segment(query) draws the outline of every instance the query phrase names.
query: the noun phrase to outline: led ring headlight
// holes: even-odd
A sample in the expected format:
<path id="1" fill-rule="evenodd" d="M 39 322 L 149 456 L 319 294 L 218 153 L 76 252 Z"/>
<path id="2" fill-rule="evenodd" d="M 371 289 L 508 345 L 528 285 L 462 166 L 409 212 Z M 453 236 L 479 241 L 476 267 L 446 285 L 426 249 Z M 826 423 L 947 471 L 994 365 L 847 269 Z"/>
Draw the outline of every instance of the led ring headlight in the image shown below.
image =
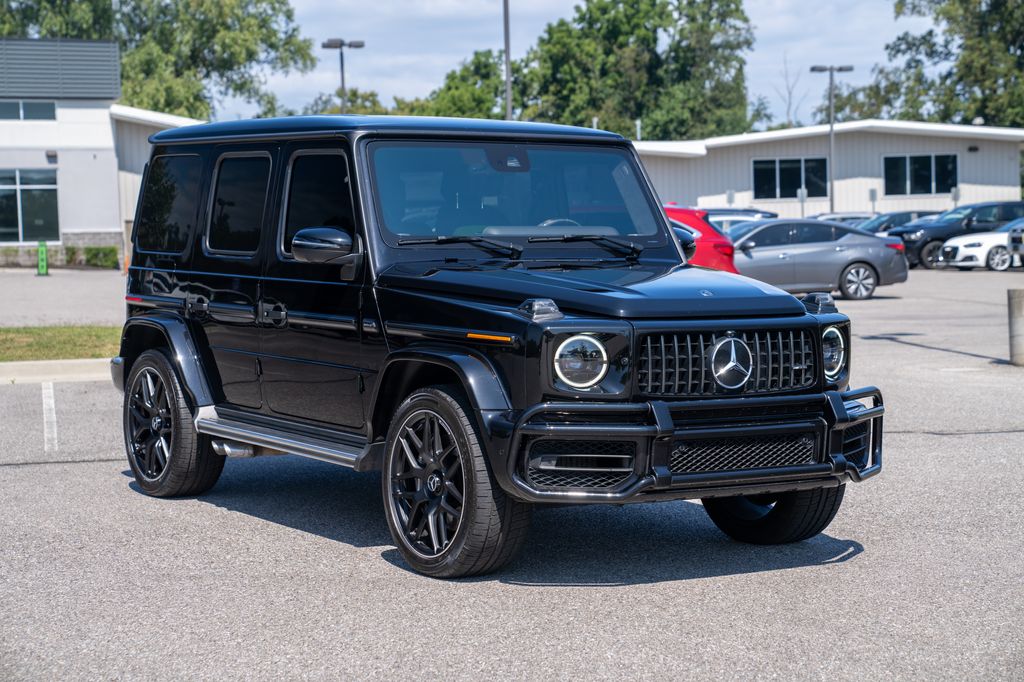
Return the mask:
<path id="1" fill-rule="evenodd" d="M 822 332 L 822 348 L 824 373 L 827 380 L 834 381 L 842 374 L 846 364 L 846 355 L 845 338 L 840 329 L 831 325 Z"/>
<path id="2" fill-rule="evenodd" d="M 585 335 L 575 335 L 562 342 L 557 348 L 554 358 L 554 370 L 559 379 L 572 388 L 583 389 L 594 386 L 604 378 L 608 369 L 608 360 L 607 353 L 602 343 L 594 337 Z"/>

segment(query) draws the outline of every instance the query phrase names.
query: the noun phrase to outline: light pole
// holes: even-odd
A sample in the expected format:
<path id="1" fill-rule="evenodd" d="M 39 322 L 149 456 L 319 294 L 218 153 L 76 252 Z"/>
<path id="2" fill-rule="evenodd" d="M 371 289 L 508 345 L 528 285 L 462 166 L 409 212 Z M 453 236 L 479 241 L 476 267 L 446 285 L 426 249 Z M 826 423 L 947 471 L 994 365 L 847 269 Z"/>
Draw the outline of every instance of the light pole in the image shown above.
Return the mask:
<path id="1" fill-rule="evenodd" d="M 347 102 L 347 93 L 345 81 L 344 52 L 345 48 L 357 49 L 365 47 L 365 42 L 361 40 L 344 41 L 343 39 L 333 38 L 324 41 L 321 46 L 324 49 L 337 49 L 339 53 L 340 72 L 341 82 L 340 105 L 340 112 L 345 114 Z"/>
<path id="2" fill-rule="evenodd" d="M 511 75 L 510 42 L 510 21 L 509 0 L 503 0 L 504 43 L 505 85 L 506 120 L 512 120 L 513 117 Z"/>
<path id="3" fill-rule="evenodd" d="M 833 162 L 835 150 L 834 141 L 834 73 L 839 72 L 853 72 L 853 66 L 849 65 L 838 66 L 830 65 L 816 65 L 811 67 L 810 71 L 814 73 L 829 72 L 829 141 L 828 168 L 829 198 L 830 212 L 835 212 L 834 197 L 834 166 Z"/>

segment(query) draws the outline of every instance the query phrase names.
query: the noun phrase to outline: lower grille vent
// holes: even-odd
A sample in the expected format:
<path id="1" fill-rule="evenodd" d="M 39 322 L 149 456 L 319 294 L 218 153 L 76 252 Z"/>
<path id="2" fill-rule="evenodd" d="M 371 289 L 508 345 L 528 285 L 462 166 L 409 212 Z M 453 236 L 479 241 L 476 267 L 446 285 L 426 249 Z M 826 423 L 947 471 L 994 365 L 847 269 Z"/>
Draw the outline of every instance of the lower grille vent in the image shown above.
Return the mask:
<path id="1" fill-rule="evenodd" d="M 676 474 L 684 474 L 755 469 L 812 464 L 818 461 L 817 439 L 813 433 L 769 436 L 676 440 L 670 458 L 670 470 Z"/>
<path id="2" fill-rule="evenodd" d="M 566 440 L 542 439 L 533 442 L 529 447 L 527 473 L 529 481 L 534 487 L 552 489 L 605 489 L 614 487 L 628 480 L 633 474 L 635 451 L 635 442 L 588 440 L 574 441 Z"/>
<path id="3" fill-rule="evenodd" d="M 843 433 L 843 456 L 849 461 L 859 468 L 866 466 L 868 461 L 871 442 L 871 429 L 868 421 L 846 428 Z"/>

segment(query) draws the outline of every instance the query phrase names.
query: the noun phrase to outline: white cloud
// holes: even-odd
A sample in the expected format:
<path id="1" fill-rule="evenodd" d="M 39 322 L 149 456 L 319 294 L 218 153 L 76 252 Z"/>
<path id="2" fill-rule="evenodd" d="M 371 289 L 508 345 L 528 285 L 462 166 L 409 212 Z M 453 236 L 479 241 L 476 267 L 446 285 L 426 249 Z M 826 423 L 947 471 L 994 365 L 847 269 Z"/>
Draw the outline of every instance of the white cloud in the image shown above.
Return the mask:
<path id="1" fill-rule="evenodd" d="M 318 47 L 325 38 L 365 39 L 365 49 L 345 51 L 347 85 L 377 91 L 386 104 L 396 95 L 404 98 L 424 96 L 440 84 L 445 74 L 478 49 L 502 48 L 502 0 L 378 0 L 373 5 L 363 0 L 293 0 L 296 17 L 304 35 L 313 39 L 319 63 L 310 74 L 271 75 L 267 84 L 286 105 L 299 110 L 319 93 L 335 89 L 339 81 L 337 52 Z M 784 117 L 783 105 L 773 88 L 783 86 L 780 72 L 784 52 L 788 57 L 791 70 L 800 74 L 799 92 L 807 94 L 798 116 L 807 122 L 827 85 L 823 76 L 806 73 L 812 63 L 847 63 L 855 66 L 854 74 L 843 74 L 843 81 L 858 84 L 869 82 L 871 66 L 885 59 L 884 45 L 904 30 L 919 31 L 928 25 L 921 19 L 893 21 L 893 0 L 862 0 L 856 3 L 812 2 L 805 0 L 747 0 L 746 9 L 754 26 L 756 45 L 748 60 L 747 74 L 750 96 L 765 95 L 777 120 Z M 512 55 L 518 57 L 534 44 L 547 23 L 570 16 L 579 0 L 511 0 Z M 219 118 L 226 119 L 252 115 L 254 107 L 229 99 L 218 108 Z"/>

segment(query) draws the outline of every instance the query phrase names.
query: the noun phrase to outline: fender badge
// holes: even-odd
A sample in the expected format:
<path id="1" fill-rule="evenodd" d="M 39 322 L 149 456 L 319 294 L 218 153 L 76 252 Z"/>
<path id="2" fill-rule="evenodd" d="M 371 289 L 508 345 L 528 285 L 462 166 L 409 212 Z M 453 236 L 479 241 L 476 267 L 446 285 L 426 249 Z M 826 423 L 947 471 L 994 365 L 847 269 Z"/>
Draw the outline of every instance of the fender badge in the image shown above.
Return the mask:
<path id="1" fill-rule="evenodd" d="M 714 294 L 711 290 L 703 289 L 698 292 L 701 296 L 705 297 L 709 297 L 714 296 Z"/>

